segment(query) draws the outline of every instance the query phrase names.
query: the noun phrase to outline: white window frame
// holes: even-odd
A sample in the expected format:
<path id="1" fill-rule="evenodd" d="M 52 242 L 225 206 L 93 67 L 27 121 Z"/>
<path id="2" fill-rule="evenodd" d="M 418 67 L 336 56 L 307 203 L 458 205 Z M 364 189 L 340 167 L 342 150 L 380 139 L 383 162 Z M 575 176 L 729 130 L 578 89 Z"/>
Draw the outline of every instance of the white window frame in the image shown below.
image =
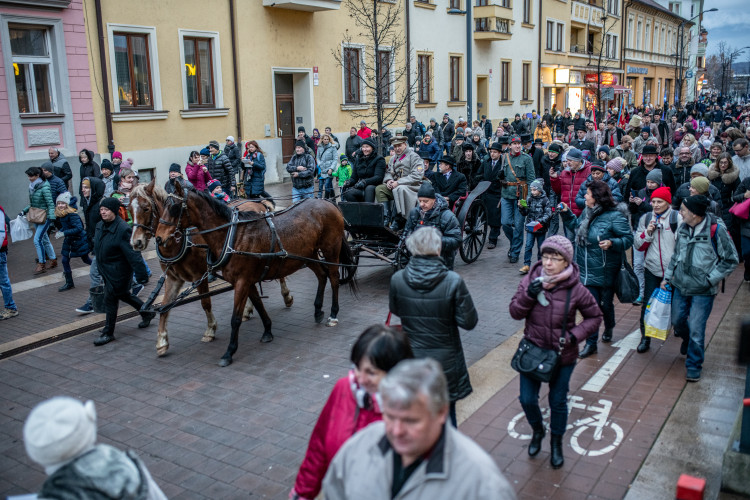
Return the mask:
<path id="1" fill-rule="evenodd" d="M 166 119 L 166 112 L 158 113 L 163 110 L 159 69 L 156 27 L 123 24 L 107 23 L 107 28 L 111 89 L 113 101 L 113 113 L 121 113 L 119 101 L 117 75 L 115 60 L 114 35 L 115 32 L 142 34 L 147 35 L 150 65 L 153 106 L 153 110 L 128 112 L 129 116 L 141 119 Z M 119 121 L 116 117 L 112 121 Z"/>
<path id="2" fill-rule="evenodd" d="M 556 38 L 555 27 L 555 21 L 548 18 L 545 24 L 545 35 L 546 39 L 545 50 L 554 50 L 554 43 Z"/>
<path id="3" fill-rule="evenodd" d="M 630 16 L 628 20 L 627 31 L 627 40 L 626 38 L 627 47 L 631 49 L 635 48 L 634 45 L 634 38 L 633 40 L 634 32 L 634 17 Z"/>
<path id="4" fill-rule="evenodd" d="M 360 107 L 365 107 L 369 106 L 368 98 L 364 81 L 361 74 L 365 67 L 364 63 L 365 51 L 365 44 L 346 43 L 342 43 L 341 48 L 341 62 L 342 60 L 341 75 L 342 90 L 341 101 L 342 105 L 349 109 Z M 359 81 L 360 91 L 360 103 L 346 103 L 346 85 L 345 64 L 343 64 L 345 60 L 345 50 L 343 50 L 348 48 L 355 49 L 359 49 L 359 57 L 360 77 Z"/>
<path id="5" fill-rule="evenodd" d="M 48 55 L 46 56 L 16 56 L 12 54 L 12 49 L 8 45 L 8 51 L 10 55 L 12 63 L 25 64 L 30 65 L 30 70 L 27 75 L 26 85 L 30 90 L 27 94 L 31 111 L 24 114 L 44 115 L 49 113 L 58 114 L 58 106 L 56 78 L 54 54 L 51 41 L 51 32 L 52 27 L 48 25 L 37 25 L 29 23 L 9 23 L 18 26 L 25 24 L 29 24 L 28 28 L 39 28 L 44 30 L 44 40 Z M 48 74 L 48 86 L 52 99 L 52 104 L 49 112 L 40 112 L 38 107 L 37 96 L 35 91 L 33 67 L 34 64 L 46 65 L 49 69 Z M 18 96 L 15 93 L 15 77 L 14 80 L 13 93 L 17 101 Z"/>
<path id="6" fill-rule="evenodd" d="M 560 52 L 565 52 L 565 42 L 566 38 L 565 29 L 565 23 L 560 21 L 556 21 L 556 37 L 555 42 L 556 50 Z M 561 45 L 557 43 L 561 41 Z M 559 33 L 562 31 L 562 34 Z"/>
<path id="7" fill-rule="evenodd" d="M 378 57 L 379 52 L 388 52 L 390 61 L 389 68 L 389 84 L 390 82 L 389 102 L 383 104 L 387 106 L 394 104 L 395 96 L 395 89 L 396 85 L 395 74 L 395 67 L 396 63 L 395 58 L 395 52 L 393 46 L 380 46 L 375 52 L 374 57 Z M 374 60 L 373 62 L 373 68 L 377 67 Z M 377 80 L 377 74 L 376 77 Z"/>
<path id="8" fill-rule="evenodd" d="M 185 118 L 223 116 L 227 116 L 230 111 L 224 107 L 223 86 L 221 66 L 221 60 L 220 37 L 218 32 L 212 31 L 204 31 L 184 29 L 178 29 L 180 57 L 180 65 L 182 86 L 183 102 L 183 108 L 180 112 L 181 117 Z M 185 65 L 184 38 L 196 38 L 211 39 L 212 64 L 214 101 L 214 108 L 189 108 L 187 89 L 187 81 L 184 69 Z"/>

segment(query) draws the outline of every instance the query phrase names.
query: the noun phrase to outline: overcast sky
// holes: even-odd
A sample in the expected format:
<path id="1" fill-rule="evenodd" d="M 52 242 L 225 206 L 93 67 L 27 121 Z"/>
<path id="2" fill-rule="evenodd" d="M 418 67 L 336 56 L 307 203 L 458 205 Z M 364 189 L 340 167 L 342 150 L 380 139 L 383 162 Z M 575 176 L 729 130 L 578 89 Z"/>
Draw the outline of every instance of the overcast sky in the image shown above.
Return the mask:
<path id="1" fill-rule="evenodd" d="M 705 0 L 704 10 L 715 8 L 720 9 L 716 12 L 706 13 L 703 18 L 703 25 L 708 31 L 707 55 L 716 54 L 719 41 L 724 41 L 734 49 L 750 45 L 750 32 L 748 28 L 750 24 L 750 0 Z M 746 49 L 736 60 L 740 61 L 750 61 L 750 49 Z"/>

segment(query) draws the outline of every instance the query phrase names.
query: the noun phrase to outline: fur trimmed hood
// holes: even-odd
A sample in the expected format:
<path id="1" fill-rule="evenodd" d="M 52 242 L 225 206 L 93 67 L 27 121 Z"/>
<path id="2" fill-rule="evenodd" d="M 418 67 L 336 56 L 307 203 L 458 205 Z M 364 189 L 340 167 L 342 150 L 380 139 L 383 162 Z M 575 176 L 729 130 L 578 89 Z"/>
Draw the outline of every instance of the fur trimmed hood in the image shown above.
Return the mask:
<path id="1" fill-rule="evenodd" d="M 729 185 L 733 184 L 739 177 L 740 171 L 733 163 L 730 167 L 726 172 L 722 174 L 719 170 L 717 163 L 713 163 L 709 168 L 708 176 L 707 176 L 710 181 L 712 181 L 720 177 L 723 183 Z"/>

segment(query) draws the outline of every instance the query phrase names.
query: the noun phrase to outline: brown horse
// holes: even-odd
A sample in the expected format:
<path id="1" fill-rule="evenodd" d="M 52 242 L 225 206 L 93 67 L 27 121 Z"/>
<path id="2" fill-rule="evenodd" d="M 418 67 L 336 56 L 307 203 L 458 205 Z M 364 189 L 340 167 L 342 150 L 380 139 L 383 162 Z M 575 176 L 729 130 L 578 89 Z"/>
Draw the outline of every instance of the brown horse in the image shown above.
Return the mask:
<path id="1" fill-rule="evenodd" d="M 208 246 L 212 262 L 221 268 L 223 278 L 234 285 L 234 306 L 231 321 L 231 338 L 227 350 L 219 362 L 220 367 L 229 365 L 238 347 L 238 331 L 241 323 L 243 307 L 248 297 L 258 309 L 261 300 L 254 285 L 264 279 L 278 279 L 291 274 L 304 267 L 310 268 L 319 280 L 314 303 L 315 321 L 320 323 L 324 316 L 322 308 L 326 280 L 330 280 L 332 292 L 331 312 L 327 325 L 334 326 L 338 323 L 339 262 L 345 265 L 341 282 L 348 285 L 356 293 L 354 258 L 344 234 L 344 220 L 338 209 L 327 200 L 307 199 L 275 214 L 237 213 L 206 193 L 191 191 L 184 192 L 180 184 L 174 183 L 174 193 L 168 195 L 155 235 L 156 244 L 161 248 L 191 234 L 201 233 Z M 271 324 L 264 321 L 264 337 L 271 334 Z M 321 256 L 330 265 L 320 262 Z M 187 231 L 193 225 L 196 231 Z"/>
<path id="2" fill-rule="evenodd" d="M 167 199 L 167 192 L 152 181 L 149 185 L 137 185 L 130 194 L 131 200 L 129 210 L 134 223 L 131 244 L 137 251 L 144 251 L 159 224 L 158 218 Z M 168 265 L 164 262 L 159 262 L 166 275 L 164 294 L 164 303 L 174 302 L 185 282 L 195 282 L 203 276 L 207 268 L 205 248 L 187 247 L 183 257 Z M 200 299 L 208 322 L 201 341 L 210 342 L 214 340 L 217 323 L 212 311 L 212 305 L 210 296 L 205 296 Z M 167 324 L 170 311 L 164 311 L 160 316 L 156 347 L 158 356 L 165 355 L 169 347 Z M 237 204 L 244 210 L 264 213 L 273 207 L 272 202 L 257 202 L 245 201 Z M 161 255 L 168 259 L 176 258 L 181 250 L 181 246 L 174 242 L 160 248 Z M 280 279 L 281 291 L 286 306 L 291 307 L 293 300 L 284 278 Z M 198 293 L 205 294 L 209 291 L 208 280 L 203 280 L 198 286 Z M 205 240 L 197 235 L 192 241 L 198 245 L 205 245 Z M 258 312 L 264 322 L 269 317 L 262 306 Z M 248 301 L 248 309 L 252 312 L 252 305 Z M 273 338 L 265 337 L 264 341 L 269 341 Z"/>

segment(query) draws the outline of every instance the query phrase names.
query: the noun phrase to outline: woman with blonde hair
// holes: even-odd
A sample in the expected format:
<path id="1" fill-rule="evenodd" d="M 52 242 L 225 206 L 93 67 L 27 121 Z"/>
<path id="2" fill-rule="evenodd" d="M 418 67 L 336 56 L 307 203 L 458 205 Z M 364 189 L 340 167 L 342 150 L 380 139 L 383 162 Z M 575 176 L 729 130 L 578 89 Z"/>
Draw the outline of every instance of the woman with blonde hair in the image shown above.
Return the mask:
<path id="1" fill-rule="evenodd" d="M 318 179 L 319 186 L 317 198 L 335 199 L 331 175 L 336 168 L 338 163 L 338 154 L 334 142 L 329 134 L 323 134 L 320 139 L 317 149 L 317 162 L 320 173 Z"/>
<path id="2" fill-rule="evenodd" d="M 694 135 L 690 133 L 684 135 L 680 145 L 682 147 L 689 147 L 693 160 L 693 164 L 698 163 L 703 159 L 703 154 L 701 149 L 701 145 L 699 145 Z"/>

